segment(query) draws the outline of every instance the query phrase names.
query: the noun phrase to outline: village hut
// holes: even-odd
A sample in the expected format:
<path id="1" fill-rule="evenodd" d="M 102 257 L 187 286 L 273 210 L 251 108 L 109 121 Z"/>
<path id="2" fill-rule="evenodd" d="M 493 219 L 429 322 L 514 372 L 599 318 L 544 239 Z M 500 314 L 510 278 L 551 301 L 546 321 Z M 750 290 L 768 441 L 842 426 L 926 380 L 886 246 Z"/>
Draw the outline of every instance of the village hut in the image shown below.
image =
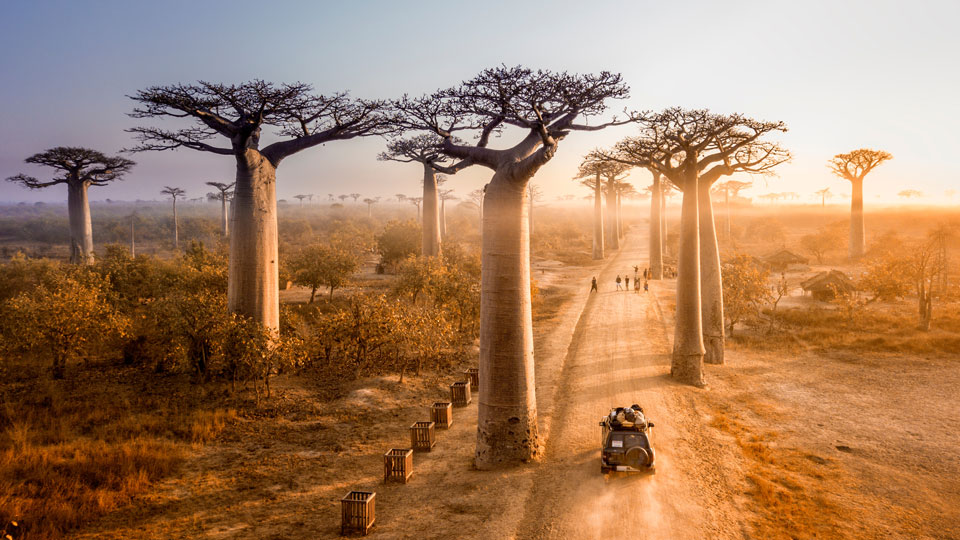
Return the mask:
<path id="1" fill-rule="evenodd" d="M 851 279 L 844 273 L 838 270 L 831 270 L 819 273 L 801 282 L 801 286 L 805 294 L 809 291 L 816 300 L 826 301 L 835 298 L 838 293 L 851 293 L 856 291 L 856 287 Z"/>
<path id="2" fill-rule="evenodd" d="M 782 272 L 795 265 L 808 265 L 809 259 L 786 249 L 781 249 L 775 253 L 764 258 L 763 262 L 771 269 Z"/>

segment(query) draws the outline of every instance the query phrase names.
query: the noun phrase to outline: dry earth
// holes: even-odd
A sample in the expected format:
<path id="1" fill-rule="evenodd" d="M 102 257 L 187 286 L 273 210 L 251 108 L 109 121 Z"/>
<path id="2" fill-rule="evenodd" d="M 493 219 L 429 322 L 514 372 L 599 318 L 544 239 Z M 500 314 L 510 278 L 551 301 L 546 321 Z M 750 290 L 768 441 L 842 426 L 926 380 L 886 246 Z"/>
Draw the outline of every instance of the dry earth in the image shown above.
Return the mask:
<path id="1" fill-rule="evenodd" d="M 377 519 L 372 538 L 607 538 L 960 538 L 960 404 L 956 358 L 818 357 L 811 353 L 787 358 L 730 349 L 727 366 L 708 368 L 709 389 L 701 390 L 674 384 L 668 376 L 673 282 L 651 282 L 651 293 L 615 292 L 612 278 L 646 262 L 644 227 L 637 227 L 622 250 L 601 268 L 565 268 L 543 263 L 534 274 L 539 283 L 564 298 L 553 317 L 536 325 L 537 393 L 546 448 L 544 462 L 491 473 L 471 468 L 477 405 L 455 410 L 452 430 L 440 431 L 434 451 L 415 454 L 415 475 L 407 485 L 382 484 L 382 455 L 388 448 L 409 446 L 407 426 L 427 417 L 427 405 L 446 396 L 453 375 L 430 375 L 398 384 L 395 377 L 358 381 L 335 399 L 297 379 L 278 379 L 279 396 L 256 414 L 245 415 L 215 443 L 197 451 L 177 475 L 164 482 L 135 507 L 111 515 L 74 536 L 81 538 L 333 538 L 339 536 L 339 498 L 352 488 L 377 491 Z M 648 476 L 600 475 L 598 419 L 614 405 L 642 404 L 653 421 L 658 473 Z M 602 291 L 588 294 L 590 275 L 598 274 Z"/>

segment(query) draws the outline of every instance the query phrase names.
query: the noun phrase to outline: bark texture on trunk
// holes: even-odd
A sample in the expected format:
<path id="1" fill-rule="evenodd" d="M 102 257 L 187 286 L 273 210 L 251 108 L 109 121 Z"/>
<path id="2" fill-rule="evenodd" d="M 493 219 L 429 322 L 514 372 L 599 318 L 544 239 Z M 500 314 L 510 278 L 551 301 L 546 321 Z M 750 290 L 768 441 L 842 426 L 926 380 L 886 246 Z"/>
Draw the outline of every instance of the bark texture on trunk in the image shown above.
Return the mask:
<path id="1" fill-rule="evenodd" d="M 88 185 L 82 181 L 67 182 L 68 190 L 68 211 L 70 234 L 70 262 L 78 264 L 94 264 L 94 256 L 91 218 L 87 191 Z"/>
<path id="2" fill-rule="evenodd" d="M 228 218 L 228 214 L 226 201 L 226 197 L 221 197 L 221 228 L 223 237 L 226 238 L 229 232 Z"/>
<path id="3" fill-rule="evenodd" d="M 273 165 L 256 150 L 247 150 L 243 155 L 237 157 L 237 169 L 230 242 L 230 254 L 228 296 L 228 309 L 256 320 L 275 333 L 279 327 L 279 303 L 276 195 L 276 171 Z"/>
<path id="4" fill-rule="evenodd" d="M 530 284 L 530 269 L 527 192 L 525 182 L 510 177 L 508 173 L 498 171 L 485 190 L 482 229 L 482 270 L 479 373 L 480 385 L 478 404 L 478 434 L 476 452 L 476 466 L 481 469 L 493 468 L 500 464 L 536 459 L 541 453 L 536 416 L 536 405 Z"/>
<path id="5" fill-rule="evenodd" d="M 602 199 L 602 182 L 598 173 L 595 180 L 594 195 L 594 216 L 593 239 L 593 249 L 592 258 L 595 260 L 600 260 L 604 258 L 604 217 Z"/>
<path id="6" fill-rule="evenodd" d="M 701 309 L 702 329 L 705 351 L 704 362 L 710 364 L 724 364 L 724 321 L 722 287 L 722 277 L 717 237 L 709 183 L 704 181 L 700 186 L 698 195 L 699 217 L 699 233 L 701 285 Z"/>
<path id="7" fill-rule="evenodd" d="M 612 250 L 619 250 L 619 237 L 617 229 L 617 219 L 618 221 L 617 205 L 616 188 L 612 183 L 608 183 L 606 197 L 607 212 L 606 236 L 606 245 Z"/>
<path id="8" fill-rule="evenodd" d="M 661 202 L 662 196 L 660 174 L 654 174 L 652 190 L 651 191 L 651 203 L 649 223 L 649 268 L 651 275 L 651 279 L 660 281 L 663 277 L 663 261 L 662 257 L 663 253 L 662 234 Z"/>
<path id="9" fill-rule="evenodd" d="M 440 234 L 441 244 L 445 241 L 447 236 L 445 214 L 445 199 L 440 199 L 440 211 L 439 218 L 440 230 Z"/>
<path id="10" fill-rule="evenodd" d="M 430 164 L 424 163 L 424 170 L 422 202 L 423 206 L 422 233 L 422 254 L 426 257 L 432 257 L 439 256 L 441 251 L 441 243 L 439 209 L 439 197 L 435 170 Z"/>
<path id="11" fill-rule="evenodd" d="M 686 180 L 682 200 L 680 243 L 680 249 L 678 255 L 678 267 L 674 346 L 671 370 L 672 376 L 682 382 L 698 386 L 704 386 L 703 369 L 703 360 L 704 352 L 701 316 L 700 262 L 697 177 L 691 174 Z"/>
<path id="12" fill-rule="evenodd" d="M 863 256 L 865 248 L 864 227 L 863 198 L 863 179 L 851 181 L 852 186 L 849 254 L 850 258 L 858 258 Z"/>

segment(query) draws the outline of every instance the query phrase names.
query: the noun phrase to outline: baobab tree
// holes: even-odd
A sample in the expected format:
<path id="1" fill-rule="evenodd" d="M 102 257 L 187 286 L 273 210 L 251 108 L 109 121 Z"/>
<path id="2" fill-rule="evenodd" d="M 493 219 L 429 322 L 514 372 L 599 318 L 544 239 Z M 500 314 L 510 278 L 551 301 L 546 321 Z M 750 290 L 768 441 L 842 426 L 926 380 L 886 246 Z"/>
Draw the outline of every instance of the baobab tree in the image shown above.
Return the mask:
<path id="1" fill-rule="evenodd" d="M 815 192 L 815 194 L 821 196 L 821 203 L 822 207 L 825 207 L 825 202 L 826 198 L 833 196 L 832 195 L 829 187 L 827 187 L 822 189 Z"/>
<path id="2" fill-rule="evenodd" d="M 838 176 L 851 182 L 852 190 L 849 252 L 850 258 L 858 258 L 863 255 L 865 248 L 863 202 L 863 181 L 866 175 L 879 165 L 893 157 L 890 153 L 883 151 L 863 148 L 842 154 L 838 154 L 828 162 L 829 168 Z"/>
<path id="3" fill-rule="evenodd" d="M 659 113 L 645 114 L 639 120 L 641 135 L 628 137 L 616 145 L 611 158 L 656 169 L 683 193 L 681 213 L 681 241 L 678 266 L 675 339 L 671 373 L 678 379 L 696 385 L 703 385 L 702 362 L 723 363 L 724 328 L 721 269 L 710 192 L 718 178 L 740 172 L 770 174 L 772 168 L 789 159 L 789 153 L 776 143 L 760 141 L 762 136 L 787 130 L 783 123 L 758 121 L 739 115 L 718 115 L 705 110 L 670 108 Z"/>
<path id="4" fill-rule="evenodd" d="M 617 230 L 618 234 L 621 239 L 624 237 L 623 217 L 622 206 L 624 198 L 631 198 L 637 196 L 638 193 L 632 184 L 619 180 L 615 184 L 617 207 Z"/>
<path id="5" fill-rule="evenodd" d="M 747 189 L 753 186 L 752 182 L 737 181 L 731 179 L 716 185 L 715 189 L 724 194 L 726 217 L 726 235 L 728 239 L 732 239 L 732 226 L 730 198 L 738 196 L 740 191 Z"/>
<path id="6" fill-rule="evenodd" d="M 445 242 L 447 233 L 446 230 L 445 205 L 446 201 L 451 200 L 458 200 L 459 198 L 453 195 L 454 191 L 453 189 L 439 189 L 440 209 L 440 231 L 441 239 Z"/>
<path id="7" fill-rule="evenodd" d="M 531 310 L 527 184 L 537 171 L 553 157 L 561 140 L 573 131 L 603 129 L 616 121 L 587 125 L 579 119 L 604 113 L 608 100 L 628 97 L 628 89 L 618 74 L 577 75 L 505 66 L 488 69 L 455 87 L 418 98 L 403 97 L 396 105 L 406 119 L 406 128 L 434 133 L 443 138 L 441 149 L 446 156 L 489 168 L 494 173 L 485 190 L 483 201 L 480 348 L 480 382 L 476 466 L 487 469 L 500 463 L 524 461 L 536 458 L 542 450 L 537 429 Z M 505 126 L 515 128 L 524 134 L 520 141 L 501 150 L 488 147 L 492 135 L 502 135 Z M 454 137 L 467 131 L 476 135 L 473 143 L 461 142 Z"/>
<path id="8" fill-rule="evenodd" d="M 308 196 L 304 194 L 299 194 L 292 197 L 299 201 L 301 208 L 303 205 L 303 201 L 308 198 Z"/>
<path id="9" fill-rule="evenodd" d="M 435 134 L 425 133 L 411 137 L 393 140 L 388 143 L 387 150 L 379 155 L 379 160 L 409 163 L 418 163 L 423 167 L 422 192 L 423 211 L 422 232 L 422 254 L 427 257 L 440 255 L 442 242 L 440 208 L 441 203 L 438 190 L 439 180 L 437 176 L 439 172 L 452 175 L 468 165 L 468 161 L 463 160 L 455 163 L 440 150 L 444 140 Z M 420 213 L 418 204 L 418 219 Z"/>
<path id="10" fill-rule="evenodd" d="M 137 127 L 130 130 L 139 142 L 134 151 L 189 149 L 234 157 L 236 164 L 228 286 L 228 309 L 256 320 L 275 332 L 279 326 L 278 247 L 277 224 L 276 169 L 286 157 L 327 142 L 388 133 L 392 128 L 383 102 L 350 99 L 346 93 L 316 95 L 310 86 L 302 83 L 274 84 L 260 79 L 234 85 L 204 82 L 151 87 L 129 96 L 138 104 L 130 116 L 140 119 L 189 119 L 193 125 L 178 130 L 150 127 Z M 264 128 L 273 128 L 277 141 L 261 149 L 260 143 Z M 212 141 L 220 136 L 229 143 L 220 147 Z"/>
<path id="11" fill-rule="evenodd" d="M 178 198 L 185 196 L 186 191 L 178 187 L 165 186 L 161 191 L 161 194 L 169 195 L 172 199 L 174 234 L 174 241 L 175 249 L 179 250 L 178 218 L 176 202 Z"/>
<path id="12" fill-rule="evenodd" d="M 358 193 L 352 193 L 349 195 L 353 200 L 356 205 L 359 199 L 362 195 Z"/>
<path id="13" fill-rule="evenodd" d="M 543 193 L 540 187 L 530 182 L 527 187 L 528 191 L 529 210 L 528 208 L 528 220 L 529 234 L 532 236 L 534 232 L 534 209 L 535 203 L 543 201 Z"/>
<path id="14" fill-rule="evenodd" d="M 582 185 L 591 189 L 594 203 L 593 235 L 592 258 L 596 260 L 602 260 L 605 256 L 604 214 L 602 200 L 602 179 L 603 169 L 611 162 L 598 158 L 594 152 L 586 156 L 580 166 L 575 180 L 580 180 Z"/>
<path id="15" fill-rule="evenodd" d="M 474 204 L 478 212 L 479 217 L 480 221 L 480 226 L 482 229 L 483 210 L 484 188 L 472 190 L 468 195 L 469 201 Z"/>
<path id="16" fill-rule="evenodd" d="M 377 198 L 366 198 L 362 201 L 368 206 L 368 218 L 372 217 L 372 205 L 378 203 L 380 199 L 380 197 L 375 197 Z"/>
<path id="17" fill-rule="evenodd" d="M 68 209 L 70 240 L 70 262 L 81 264 L 92 264 L 94 260 L 93 241 L 91 217 L 87 191 L 90 186 L 103 186 L 120 179 L 136 164 L 132 161 L 121 157 L 112 157 L 95 150 L 77 147 L 55 147 L 43 152 L 35 154 L 25 159 L 25 163 L 46 166 L 58 172 L 50 181 L 44 181 L 21 173 L 6 179 L 31 189 L 40 189 L 60 184 L 66 184 L 68 195 Z"/>
<path id="18" fill-rule="evenodd" d="M 898 196 L 905 199 L 918 198 L 922 197 L 924 195 L 921 191 L 913 189 L 909 189 L 907 190 L 903 190 L 898 192 Z"/>
<path id="19" fill-rule="evenodd" d="M 342 194 L 337 197 L 341 202 L 342 203 L 344 203 L 347 198 L 349 198 L 349 195 L 343 194 Z"/>
<path id="20" fill-rule="evenodd" d="M 423 197 L 405 197 L 404 200 L 412 204 L 416 207 L 417 213 L 417 220 L 419 221 L 421 218 L 421 206 L 423 202 Z"/>
<path id="21" fill-rule="evenodd" d="M 236 183 L 207 182 L 207 184 L 217 189 L 217 193 L 213 194 L 212 199 L 219 200 L 221 204 L 221 232 L 224 238 L 228 237 L 229 233 L 229 214 L 227 204 L 228 201 L 232 201 L 233 193 L 231 191 Z"/>

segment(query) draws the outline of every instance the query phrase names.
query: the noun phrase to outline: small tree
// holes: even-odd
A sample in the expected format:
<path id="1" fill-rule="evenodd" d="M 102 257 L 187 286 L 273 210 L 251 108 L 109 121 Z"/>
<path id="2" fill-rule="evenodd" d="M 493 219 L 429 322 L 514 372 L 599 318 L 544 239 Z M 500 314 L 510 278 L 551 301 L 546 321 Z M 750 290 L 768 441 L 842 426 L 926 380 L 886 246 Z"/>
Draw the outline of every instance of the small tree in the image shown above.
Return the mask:
<path id="1" fill-rule="evenodd" d="M 174 238 L 175 249 L 179 251 L 178 217 L 176 203 L 178 198 L 185 196 L 186 191 L 178 187 L 165 186 L 161 193 L 170 196 L 172 200 L 173 210 Z"/>
<path id="2" fill-rule="evenodd" d="M 803 249 L 813 255 L 817 260 L 818 264 L 822 264 L 824 255 L 841 247 L 843 239 L 836 229 L 831 227 L 825 227 L 820 229 L 815 233 L 805 235 L 801 237 L 800 242 Z"/>
<path id="3" fill-rule="evenodd" d="M 336 288 L 342 287 L 348 279 L 359 267 L 359 262 L 355 252 L 341 245 L 328 245 L 316 244 L 302 249 L 291 260 L 289 264 L 295 284 L 311 288 L 311 294 L 309 303 L 313 303 L 317 289 L 322 286 L 328 287 L 330 299 Z"/>
<path id="4" fill-rule="evenodd" d="M 21 174 L 6 179 L 32 189 L 38 189 L 66 183 L 68 192 L 68 210 L 70 230 L 70 261 L 74 263 L 92 264 L 94 260 L 92 228 L 87 190 L 91 186 L 103 186 L 120 179 L 134 166 L 134 162 L 124 158 L 107 156 L 95 150 L 76 147 L 56 147 L 29 157 L 24 162 L 51 168 L 59 172 L 58 176 L 49 181 L 41 181 L 34 177 Z"/>
<path id="5" fill-rule="evenodd" d="M 377 251 L 381 256 L 381 264 L 385 266 L 393 266 L 411 255 L 419 255 L 421 246 L 420 237 L 420 228 L 418 222 L 411 220 L 405 221 L 391 221 L 376 238 Z"/>
<path id="6" fill-rule="evenodd" d="M 760 265 L 750 256 L 738 254 L 729 262 L 723 266 L 723 291 L 724 311 L 728 324 L 728 334 L 732 337 L 735 325 L 752 317 L 758 317 L 763 304 L 771 299 L 768 282 L 769 272 Z"/>

